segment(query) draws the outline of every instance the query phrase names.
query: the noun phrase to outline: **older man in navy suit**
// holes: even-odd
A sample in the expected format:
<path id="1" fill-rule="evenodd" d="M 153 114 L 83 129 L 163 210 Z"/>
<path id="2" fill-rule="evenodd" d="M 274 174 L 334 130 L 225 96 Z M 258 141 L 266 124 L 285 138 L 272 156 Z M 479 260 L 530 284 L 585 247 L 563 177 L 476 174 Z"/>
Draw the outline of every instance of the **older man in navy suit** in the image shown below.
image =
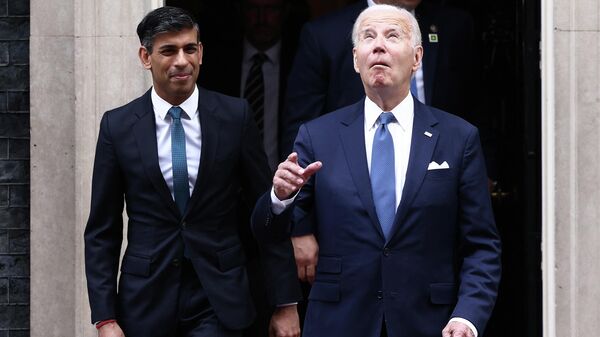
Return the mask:
<path id="1" fill-rule="evenodd" d="M 85 232 L 85 264 L 92 318 L 100 337 L 214 337 L 239 337 L 255 318 L 255 311 L 250 294 L 244 254 L 240 239 L 240 223 L 246 224 L 247 220 L 239 220 L 238 211 L 241 199 L 251 205 L 269 188 L 269 169 L 251 110 L 244 99 L 230 97 L 197 87 L 196 82 L 202 61 L 203 47 L 199 40 L 198 26 L 186 11 L 173 7 L 163 7 L 150 12 L 140 23 L 137 30 L 140 40 L 139 56 L 143 66 L 151 72 L 154 86 L 142 96 L 123 106 L 105 113 L 101 121 L 93 174 L 91 208 Z M 272 306 L 276 307 L 271 328 L 272 336 L 298 336 L 299 330 L 295 305 L 300 295 L 290 240 L 282 239 L 263 243 L 261 249 Z M 128 224 L 128 244 L 122 260 L 120 278 L 117 284 L 123 229 L 122 214 L 125 201 L 127 206 Z M 273 218 L 272 224 L 285 229 L 286 213 L 274 218 L 269 212 L 254 214 L 259 218 Z"/>
<path id="2" fill-rule="evenodd" d="M 369 337 L 475 337 L 482 334 L 494 306 L 500 277 L 500 241 L 494 222 L 487 188 L 485 167 L 477 129 L 458 117 L 421 103 L 409 92 L 410 82 L 422 59 L 421 34 L 416 20 L 408 11 L 387 5 L 374 5 L 363 11 L 353 25 L 353 64 L 361 79 L 366 96 L 356 103 L 323 116 L 301 126 L 294 146 L 295 151 L 279 167 L 274 178 L 274 187 L 270 196 L 265 195 L 260 203 L 269 198 L 276 213 L 293 208 L 293 234 L 316 237 L 319 247 L 316 274 L 310 294 L 303 335 L 309 337 L 320 336 Z M 253 223 L 257 229 L 268 224 Z"/>

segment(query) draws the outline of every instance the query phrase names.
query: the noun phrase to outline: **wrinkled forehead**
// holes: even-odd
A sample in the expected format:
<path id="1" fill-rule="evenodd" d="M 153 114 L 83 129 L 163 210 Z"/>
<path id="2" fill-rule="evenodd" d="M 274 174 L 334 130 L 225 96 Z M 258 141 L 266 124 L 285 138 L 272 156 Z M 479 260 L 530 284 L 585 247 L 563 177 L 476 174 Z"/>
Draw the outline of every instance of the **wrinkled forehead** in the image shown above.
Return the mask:
<path id="1" fill-rule="evenodd" d="M 359 24 L 359 34 L 367 30 L 398 30 L 398 31 L 408 35 L 411 31 L 411 26 L 410 22 L 401 16 L 395 13 L 373 13 L 362 20 Z"/>

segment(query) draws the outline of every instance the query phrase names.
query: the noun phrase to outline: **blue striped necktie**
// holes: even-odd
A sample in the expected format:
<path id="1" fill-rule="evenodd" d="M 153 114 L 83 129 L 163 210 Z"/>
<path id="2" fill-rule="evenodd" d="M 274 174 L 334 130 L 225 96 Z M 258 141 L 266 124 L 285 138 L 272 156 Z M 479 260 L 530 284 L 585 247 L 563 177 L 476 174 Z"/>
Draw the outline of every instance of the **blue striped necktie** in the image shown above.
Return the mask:
<path id="1" fill-rule="evenodd" d="M 189 182 L 187 166 L 186 146 L 184 129 L 181 120 L 181 114 L 183 110 L 179 106 L 174 106 L 169 109 L 168 113 L 172 118 L 173 122 L 171 126 L 171 140 L 172 160 L 173 186 L 175 202 L 183 216 L 189 199 Z"/>
<path id="2" fill-rule="evenodd" d="M 395 172 L 394 151 L 394 145 L 392 137 L 388 129 L 388 124 L 395 121 L 394 115 L 390 112 L 382 112 L 378 119 L 380 124 L 375 133 L 373 141 L 370 176 L 371 180 L 373 198 L 375 205 L 377 215 L 386 240 L 388 240 L 392 228 L 396 210 Z"/>

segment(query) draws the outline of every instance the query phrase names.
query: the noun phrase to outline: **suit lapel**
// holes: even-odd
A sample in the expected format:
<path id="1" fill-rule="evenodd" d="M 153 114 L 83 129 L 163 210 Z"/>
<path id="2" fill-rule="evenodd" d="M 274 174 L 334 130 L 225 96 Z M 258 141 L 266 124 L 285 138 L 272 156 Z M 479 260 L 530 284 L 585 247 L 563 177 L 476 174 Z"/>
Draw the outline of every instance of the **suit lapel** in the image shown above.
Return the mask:
<path id="1" fill-rule="evenodd" d="M 134 125 L 133 130 L 145 171 L 157 192 L 171 211 L 177 216 L 179 216 L 179 212 L 162 174 L 158 160 L 158 156 L 155 119 L 149 90 L 143 97 L 143 103 L 141 107 L 134 112 L 139 119 Z"/>
<path id="2" fill-rule="evenodd" d="M 188 205 L 186 213 L 197 203 L 202 191 L 207 184 L 210 178 L 207 174 L 211 170 L 219 143 L 219 137 L 220 121 L 215 112 L 216 105 L 211 96 L 207 91 L 199 87 L 199 101 L 198 108 L 200 121 L 202 142 L 201 149 L 201 155 L 199 168 L 195 186 Z"/>
<path id="3" fill-rule="evenodd" d="M 438 140 L 439 132 L 434 126 L 437 124 L 437 120 L 433 117 L 428 107 L 418 102 L 415 98 L 415 108 L 409 160 L 406 175 L 405 184 L 402 193 L 401 201 L 397 211 L 392 232 L 391 239 L 397 233 L 406 215 L 408 210 L 420 188 L 430 163 Z M 432 136 L 430 137 L 425 134 L 426 132 Z"/>
<path id="4" fill-rule="evenodd" d="M 366 159 L 364 125 L 364 99 L 352 106 L 352 112 L 348 117 L 341 121 L 342 125 L 340 132 L 340 136 L 350 172 L 357 189 L 359 197 L 368 213 L 372 223 L 382 238 L 384 237 L 375 209 L 370 182 L 370 178 Z"/>
<path id="5" fill-rule="evenodd" d="M 439 39 L 439 28 L 432 19 L 430 15 L 426 15 L 427 8 L 427 4 L 421 4 L 416 11 L 416 15 L 419 21 L 420 29 L 422 33 L 422 43 L 424 51 L 424 54 L 422 62 L 423 66 L 423 76 L 425 96 L 425 100 L 426 104 L 431 105 L 431 101 L 433 96 L 433 87 L 437 65 L 438 51 L 438 46 L 439 42 L 431 42 L 428 34 L 437 34 Z"/>

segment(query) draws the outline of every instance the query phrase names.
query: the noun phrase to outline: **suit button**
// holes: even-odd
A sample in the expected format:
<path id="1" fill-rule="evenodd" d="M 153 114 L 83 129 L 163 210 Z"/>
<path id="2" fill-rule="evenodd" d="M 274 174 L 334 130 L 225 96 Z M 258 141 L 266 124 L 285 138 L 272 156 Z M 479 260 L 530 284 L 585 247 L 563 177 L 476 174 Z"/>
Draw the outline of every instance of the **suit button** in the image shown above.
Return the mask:
<path id="1" fill-rule="evenodd" d="M 384 299 L 383 298 L 383 293 L 382 291 L 378 291 L 377 294 L 377 298 L 380 300 Z"/>
<path id="2" fill-rule="evenodd" d="M 178 258 L 174 258 L 176 259 L 173 259 L 171 263 L 173 267 L 179 267 L 180 265 L 180 260 Z"/>
<path id="3" fill-rule="evenodd" d="M 383 254 L 386 258 L 387 257 L 390 255 L 390 249 L 386 247 L 385 249 L 384 247 Z"/>

